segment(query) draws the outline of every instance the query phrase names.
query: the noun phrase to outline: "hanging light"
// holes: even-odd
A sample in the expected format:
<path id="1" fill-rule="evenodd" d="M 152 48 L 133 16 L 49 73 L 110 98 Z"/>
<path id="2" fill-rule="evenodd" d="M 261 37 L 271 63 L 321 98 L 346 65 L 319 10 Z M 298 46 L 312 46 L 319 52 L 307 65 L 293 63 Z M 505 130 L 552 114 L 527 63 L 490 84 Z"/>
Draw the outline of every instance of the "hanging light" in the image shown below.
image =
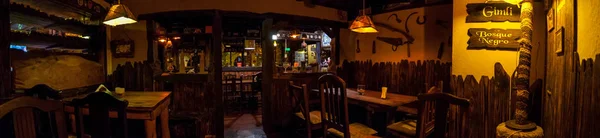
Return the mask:
<path id="1" fill-rule="evenodd" d="M 363 0 L 363 14 L 357 17 L 352 23 L 350 27 L 350 28 L 353 32 L 362 33 L 375 33 L 379 32 L 375 29 L 375 26 L 370 17 L 365 15 L 365 0 Z"/>
<path id="2" fill-rule="evenodd" d="M 118 0 L 118 4 L 111 6 L 111 7 L 103 23 L 107 25 L 112 26 L 122 25 L 136 23 L 136 18 L 126 6 L 120 3 L 120 0 Z"/>

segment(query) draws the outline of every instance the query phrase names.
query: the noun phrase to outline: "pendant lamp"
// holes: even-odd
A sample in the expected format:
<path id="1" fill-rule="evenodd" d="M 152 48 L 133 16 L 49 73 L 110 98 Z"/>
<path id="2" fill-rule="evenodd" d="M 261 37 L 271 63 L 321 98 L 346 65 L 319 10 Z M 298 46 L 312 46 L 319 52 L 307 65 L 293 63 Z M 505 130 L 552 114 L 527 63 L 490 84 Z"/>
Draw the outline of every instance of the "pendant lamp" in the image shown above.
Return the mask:
<path id="1" fill-rule="evenodd" d="M 103 23 L 107 25 L 112 26 L 122 25 L 136 23 L 136 18 L 126 6 L 120 3 L 120 0 L 118 0 L 118 4 L 112 5 Z"/>
<path id="2" fill-rule="evenodd" d="M 352 32 L 363 33 L 375 33 L 379 32 L 375 29 L 375 26 L 370 17 L 365 15 L 365 0 L 363 0 L 363 14 L 357 17 L 352 23 L 350 27 L 350 30 L 354 31 Z"/>

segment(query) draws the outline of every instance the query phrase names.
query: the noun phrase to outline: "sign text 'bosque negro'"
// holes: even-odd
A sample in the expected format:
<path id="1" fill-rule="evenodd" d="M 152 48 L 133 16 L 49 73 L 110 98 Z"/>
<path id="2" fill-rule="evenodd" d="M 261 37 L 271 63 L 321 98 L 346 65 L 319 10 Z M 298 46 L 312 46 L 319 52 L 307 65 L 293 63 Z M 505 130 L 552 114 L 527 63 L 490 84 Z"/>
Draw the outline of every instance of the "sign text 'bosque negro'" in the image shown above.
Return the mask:
<path id="1" fill-rule="evenodd" d="M 467 4 L 467 11 L 468 15 L 466 19 L 466 23 L 475 22 L 503 22 L 507 21 L 512 22 L 520 22 L 520 8 L 516 5 L 511 4 L 507 3 L 474 3 L 472 4 Z"/>
<path id="2" fill-rule="evenodd" d="M 518 40 L 521 36 L 521 29 L 495 29 L 475 28 L 471 28 L 468 30 L 468 34 L 470 37 L 467 49 L 495 49 L 514 50 L 518 50 L 519 46 Z"/>

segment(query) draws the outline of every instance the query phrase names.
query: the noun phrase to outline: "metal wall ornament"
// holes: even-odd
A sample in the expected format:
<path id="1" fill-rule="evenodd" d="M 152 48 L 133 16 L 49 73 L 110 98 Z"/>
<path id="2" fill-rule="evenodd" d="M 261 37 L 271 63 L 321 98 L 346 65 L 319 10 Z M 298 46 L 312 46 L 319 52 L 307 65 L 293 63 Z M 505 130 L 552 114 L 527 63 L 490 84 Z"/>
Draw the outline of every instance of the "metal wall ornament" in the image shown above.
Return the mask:
<path id="1" fill-rule="evenodd" d="M 414 37 L 410 34 L 410 30 L 408 26 L 408 20 L 414 15 L 419 13 L 417 12 L 413 12 L 407 16 L 404 23 L 405 30 L 403 30 L 393 27 L 390 25 L 384 23 L 376 22 L 375 21 L 375 25 L 385 28 L 394 32 L 400 33 L 403 37 L 377 37 L 377 40 L 379 40 L 392 45 L 392 51 L 396 51 L 400 45 L 407 45 L 407 56 L 410 57 L 410 44 L 411 44 L 415 41 Z M 427 20 L 426 16 L 418 16 L 416 20 L 415 21 L 417 25 L 421 25 L 425 24 Z M 402 24 L 402 20 L 399 19 L 397 14 L 393 14 L 387 17 L 388 22 L 390 19 L 394 18 L 395 22 Z M 406 40 L 402 39 L 405 38 Z"/>

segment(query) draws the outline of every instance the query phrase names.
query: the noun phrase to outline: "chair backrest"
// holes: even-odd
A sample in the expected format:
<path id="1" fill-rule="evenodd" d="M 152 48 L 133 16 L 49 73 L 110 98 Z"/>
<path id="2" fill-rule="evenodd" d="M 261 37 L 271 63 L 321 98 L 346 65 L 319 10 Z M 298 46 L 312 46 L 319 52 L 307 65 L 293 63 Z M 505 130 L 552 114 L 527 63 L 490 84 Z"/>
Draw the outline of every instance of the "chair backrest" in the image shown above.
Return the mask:
<path id="1" fill-rule="evenodd" d="M 310 124 L 310 117 L 309 113 L 310 111 L 309 106 L 309 102 L 308 91 L 306 85 L 307 84 L 301 84 L 301 86 L 293 85 L 293 81 L 289 81 L 288 91 L 290 96 L 291 96 L 293 101 L 292 102 L 294 105 L 294 112 L 301 112 L 308 124 Z"/>
<path id="2" fill-rule="evenodd" d="M 318 82 L 319 91 L 321 99 L 321 109 L 323 129 L 325 136 L 328 128 L 334 128 L 344 133 L 344 137 L 350 138 L 349 126 L 348 113 L 348 103 L 346 89 L 346 84 L 344 80 L 337 76 L 332 74 L 326 74 L 319 77 Z"/>
<path id="3" fill-rule="evenodd" d="M 60 95 L 60 91 L 54 89 L 45 84 L 38 84 L 29 89 L 25 90 L 25 95 L 39 98 L 40 99 L 49 99 L 47 98 L 58 100 L 62 98 Z"/>
<path id="4" fill-rule="evenodd" d="M 468 124 L 467 119 L 469 111 L 470 102 L 468 99 L 456 97 L 456 96 L 446 93 L 442 93 L 439 88 L 433 87 L 426 94 L 422 94 L 418 96 L 419 102 L 419 106 L 418 111 L 419 117 L 417 123 L 417 136 L 420 138 L 424 138 L 428 136 L 430 132 L 426 131 L 431 128 L 435 129 L 433 132 L 433 137 L 439 138 L 446 137 L 446 130 L 448 110 L 451 105 L 455 105 L 460 108 L 460 112 L 458 112 L 459 121 L 458 122 L 460 127 L 458 133 L 458 137 L 468 137 L 466 130 L 466 125 Z"/>
<path id="5" fill-rule="evenodd" d="M 50 121 L 54 118 L 53 114 L 51 114 L 47 112 L 42 112 L 35 110 L 33 116 L 34 114 L 34 119 L 36 130 L 37 135 L 43 137 L 48 137 L 50 138 L 55 136 L 54 128 L 53 127 Z M 34 97 L 43 100 L 58 100 L 62 99 L 61 95 L 60 94 L 61 92 L 52 88 L 45 84 L 38 84 L 29 89 L 25 90 L 25 95 L 28 96 Z"/>
<path id="6" fill-rule="evenodd" d="M 225 76 L 225 86 L 224 84 L 223 89 L 227 92 L 237 92 L 237 88 L 239 88 L 241 90 L 243 89 L 241 83 L 242 85 L 242 79 L 237 77 L 236 75 L 232 74 L 228 74 L 226 75 Z"/>
<path id="7" fill-rule="evenodd" d="M 64 114 L 63 105 L 61 101 L 43 100 L 26 96 L 22 97 L 16 98 L 5 103 L 0 105 L 0 118 L 2 118 L 6 115 L 11 112 L 13 113 L 15 136 L 18 138 L 36 138 L 36 128 L 34 122 L 33 123 L 34 118 L 33 109 L 38 109 L 44 112 L 50 112 L 54 114 L 54 122 L 58 138 L 67 138 L 67 134 L 65 118 Z"/>
<path id="8" fill-rule="evenodd" d="M 91 129 L 90 132 L 91 137 L 111 137 L 112 134 L 110 124 L 110 117 L 109 112 L 112 110 L 117 112 L 118 121 L 120 128 L 116 129 L 120 132 L 116 132 L 116 136 L 126 138 L 127 136 L 127 126 L 126 109 L 128 105 L 128 101 L 124 100 L 120 100 L 109 94 L 104 92 L 94 92 L 81 99 L 73 99 L 71 103 L 70 103 L 75 109 L 76 128 L 77 138 L 83 138 L 84 136 L 82 110 L 86 104 L 89 111 L 89 117 L 91 121 L 89 125 Z"/>

